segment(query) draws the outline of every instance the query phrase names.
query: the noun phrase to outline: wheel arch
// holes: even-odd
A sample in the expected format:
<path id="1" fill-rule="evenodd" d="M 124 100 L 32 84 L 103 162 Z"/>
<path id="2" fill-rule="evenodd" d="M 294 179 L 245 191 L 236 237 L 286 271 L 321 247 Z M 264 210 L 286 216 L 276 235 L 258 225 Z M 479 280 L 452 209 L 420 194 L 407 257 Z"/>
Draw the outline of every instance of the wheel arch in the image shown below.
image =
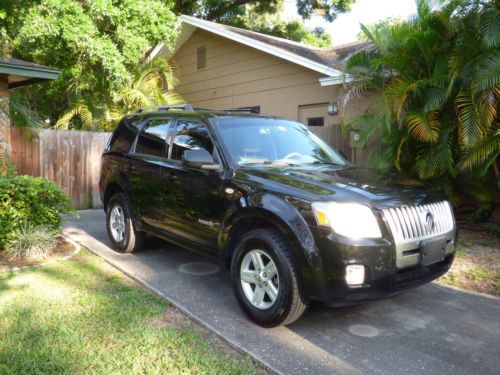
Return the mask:
<path id="1" fill-rule="evenodd" d="M 319 269 L 321 266 L 319 254 L 312 234 L 306 222 L 297 210 L 287 201 L 273 195 L 264 194 L 248 199 L 249 205 L 234 210 L 233 212 L 223 223 L 219 239 L 219 246 L 224 256 L 229 263 L 231 258 L 236 244 L 241 235 L 253 229 L 274 228 L 278 230 L 285 238 L 291 247 L 297 260 L 302 267 L 305 262 L 311 269 Z"/>
<path id="2" fill-rule="evenodd" d="M 110 199 L 114 194 L 119 193 L 125 193 L 125 189 L 117 182 L 111 182 L 106 186 L 102 199 L 103 207 L 105 211 L 107 209 L 107 205 Z"/>

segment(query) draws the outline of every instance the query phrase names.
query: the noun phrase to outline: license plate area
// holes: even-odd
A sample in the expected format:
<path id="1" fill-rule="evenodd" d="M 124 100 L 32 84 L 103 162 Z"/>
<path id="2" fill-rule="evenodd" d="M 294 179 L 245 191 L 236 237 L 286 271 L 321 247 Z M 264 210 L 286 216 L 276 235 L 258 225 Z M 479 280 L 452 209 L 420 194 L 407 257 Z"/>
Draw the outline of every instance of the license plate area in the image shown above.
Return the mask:
<path id="1" fill-rule="evenodd" d="M 421 266 L 427 266 L 444 260 L 447 241 L 448 240 L 444 237 L 440 238 L 437 238 L 426 240 L 421 241 L 420 246 L 420 252 Z"/>

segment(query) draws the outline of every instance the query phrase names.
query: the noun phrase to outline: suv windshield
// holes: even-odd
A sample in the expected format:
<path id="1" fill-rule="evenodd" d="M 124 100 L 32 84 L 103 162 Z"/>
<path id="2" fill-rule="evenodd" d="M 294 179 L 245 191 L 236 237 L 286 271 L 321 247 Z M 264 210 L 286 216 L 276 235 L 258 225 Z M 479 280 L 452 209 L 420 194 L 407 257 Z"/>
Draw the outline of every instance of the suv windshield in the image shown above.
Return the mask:
<path id="1" fill-rule="evenodd" d="M 234 161 L 240 165 L 257 164 L 276 166 L 281 165 L 328 164 L 345 165 L 345 161 L 340 155 L 302 124 L 292 121 L 274 118 L 228 117 L 220 117 L 215 120 L 223 139 L 229 150 Z"/>

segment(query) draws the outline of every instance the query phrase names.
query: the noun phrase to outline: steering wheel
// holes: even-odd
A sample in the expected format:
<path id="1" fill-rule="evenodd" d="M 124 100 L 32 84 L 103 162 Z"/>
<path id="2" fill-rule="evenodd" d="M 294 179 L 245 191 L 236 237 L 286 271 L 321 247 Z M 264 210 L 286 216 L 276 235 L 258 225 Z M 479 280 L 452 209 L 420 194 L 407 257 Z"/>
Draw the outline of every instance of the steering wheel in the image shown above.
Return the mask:
<path id="1" fill-rule="evenodd" d="M 283 158 L 283 160 L 288 159 L 297 159 L 303 157 L 301 156 L 303 155 L 298 152 L 292 152 L 288 154 Z"/>

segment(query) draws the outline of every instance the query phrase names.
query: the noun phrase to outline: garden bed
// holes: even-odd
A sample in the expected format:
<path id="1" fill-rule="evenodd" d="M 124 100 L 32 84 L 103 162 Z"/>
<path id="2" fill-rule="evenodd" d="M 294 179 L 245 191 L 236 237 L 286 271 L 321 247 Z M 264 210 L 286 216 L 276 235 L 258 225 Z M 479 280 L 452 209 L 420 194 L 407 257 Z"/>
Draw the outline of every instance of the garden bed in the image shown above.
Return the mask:
<path id="1" fill-rule="evenodd" d="M 454 263 L 449 272 L 437 281 L 442 284 L 455 286 L 467 290 L 488 294 L 495 296 L 500 296 L 500 236 L 494 232 L 478 229 L 480 230 L 459 229 L 459 238 L 457 248 L 457 254 Z"/>
<path id="2" fill-rule="evenodd" d="M 0 272 L 5 271 L 35 266 L 45 263 L 52 262 L 65 258 L 69 256 L 77 249 L 76 245 L 72 243 L 62 236 L 58 238 L 58 241 L 52 252 L 46 258 L 42 259 L 35 260 L 19 259 L 11 259 L 4 251 L 0 251 Z"/>

